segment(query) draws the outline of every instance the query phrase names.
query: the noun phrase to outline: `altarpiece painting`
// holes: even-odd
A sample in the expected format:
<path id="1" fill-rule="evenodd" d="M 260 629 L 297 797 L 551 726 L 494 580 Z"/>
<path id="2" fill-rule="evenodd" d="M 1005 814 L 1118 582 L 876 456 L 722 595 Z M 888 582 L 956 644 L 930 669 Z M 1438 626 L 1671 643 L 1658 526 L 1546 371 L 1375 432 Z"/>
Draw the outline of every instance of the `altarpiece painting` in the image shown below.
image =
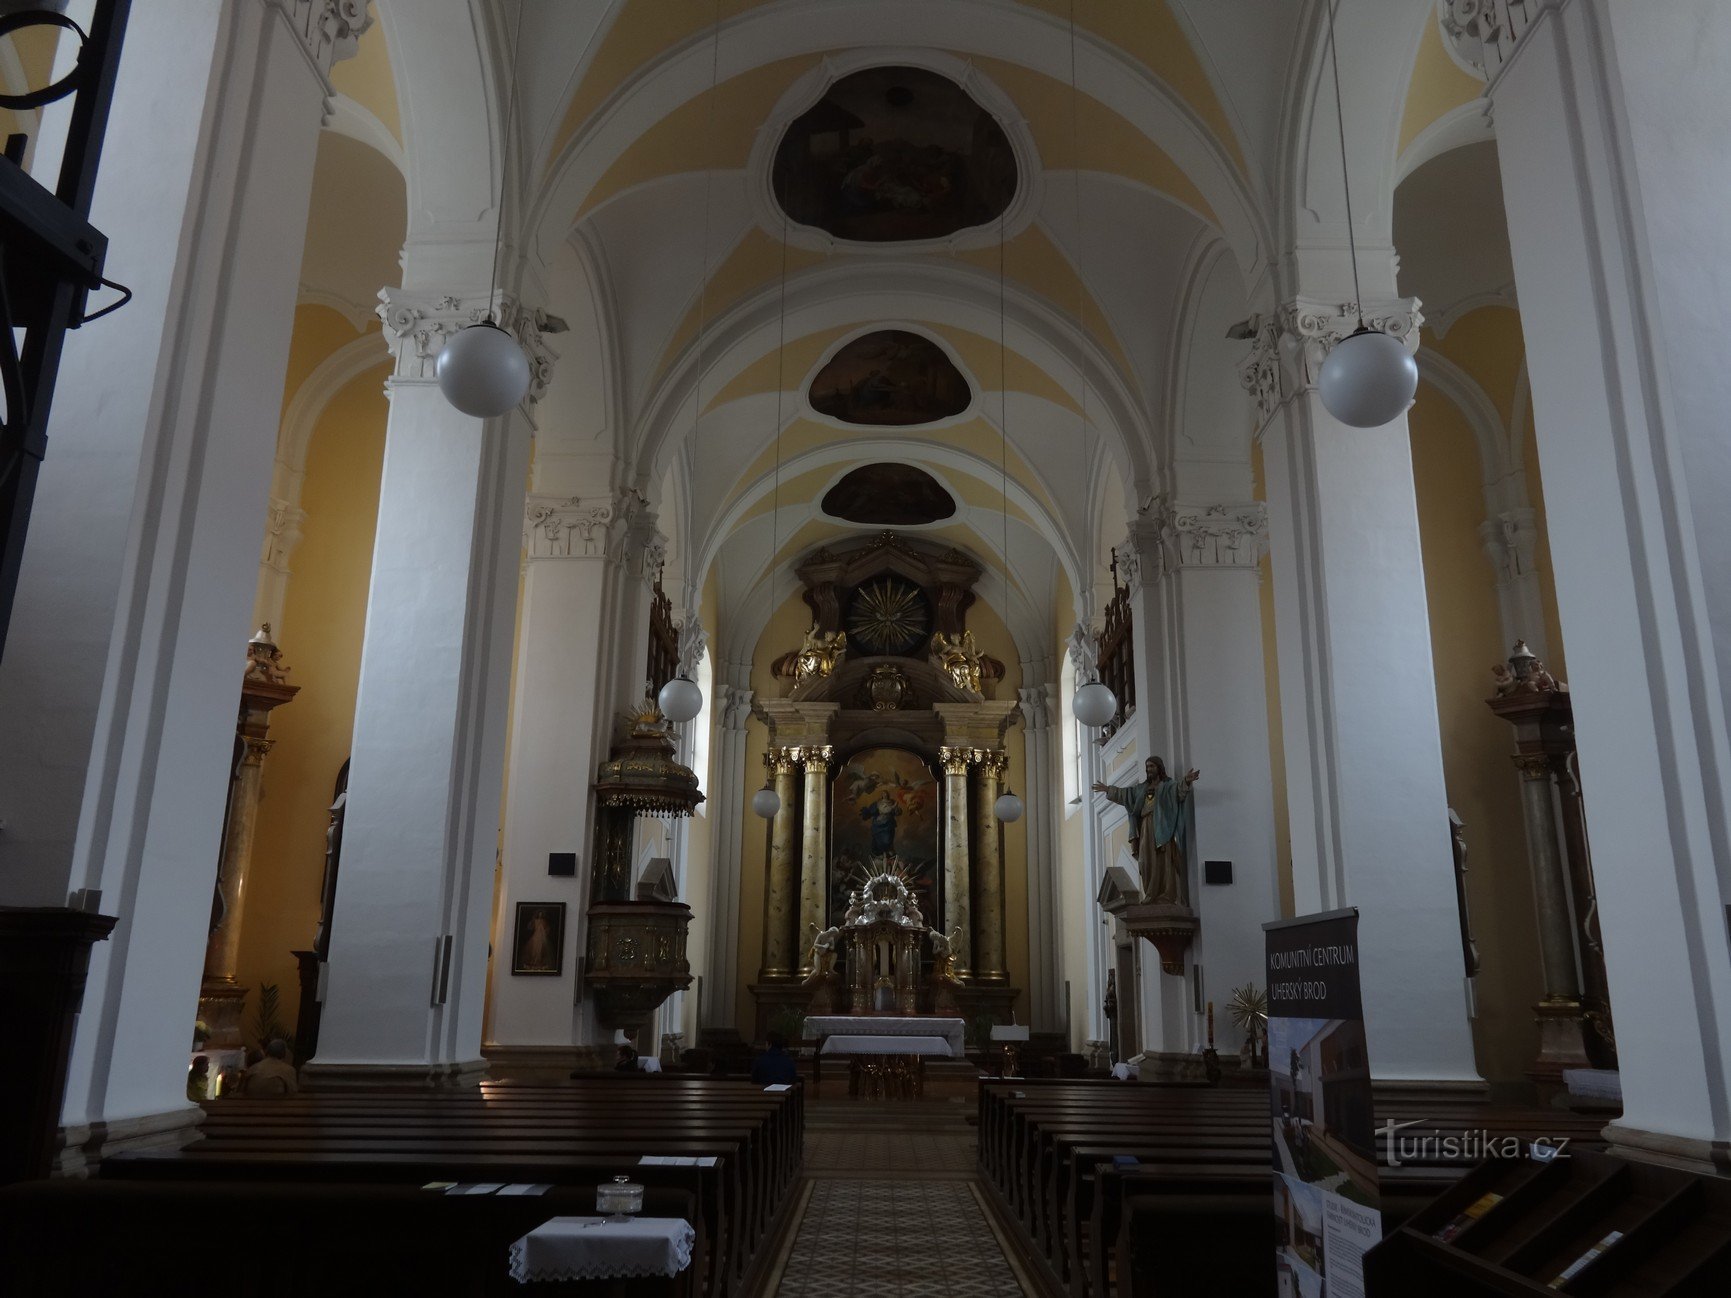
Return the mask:
<path id="1" fill-rule="evenodd" d="M 906 873 L 922 913 L 938 916 L 936 888 L 939 856 L 939 784 L 921 756 L 907 749 L 885 747 L 860 750 L 838 769 L 832 788 L 832 839 L 829 880 L 829 923 L 838 923 L 848 908 L 848 892 L 867 876 L 899 865 Z"/>

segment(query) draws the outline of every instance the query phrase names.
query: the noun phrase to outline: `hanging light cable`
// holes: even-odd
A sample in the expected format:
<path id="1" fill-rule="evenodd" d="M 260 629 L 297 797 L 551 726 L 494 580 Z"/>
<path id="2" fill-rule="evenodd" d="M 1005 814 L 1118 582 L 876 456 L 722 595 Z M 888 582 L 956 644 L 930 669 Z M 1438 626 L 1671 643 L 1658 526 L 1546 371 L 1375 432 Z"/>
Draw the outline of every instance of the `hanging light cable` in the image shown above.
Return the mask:
<path id="1" fill-rule="evenodd" d="M 781 468 L 782 408 L 785 375 L 786 291 L 788 256 L 789 219 L 784 211 L 778 302 L 778 341 L 775 416 L 775 449 L 772 500 L 772 542 L 769 554 L 770 610 L 772 617 L 776 607 L 776 577 L 779 567 L 779 484 Z M 753 796 L 752 805 L 755 813 L 767 820 L 773 817 L 780 811 L 781 799 L 766 774 L 765 786 Z"/>
<path id="2" fill-rule="evenodd" d="M 1000 234 L 998 264 L 1000 307 L 999 344 L 1000 378 L 1000 482 L 1002 513 L 1002 537 L 1001 560 L 1007 597 L 1011 568 L 1008 547 L 1007 448 L 1007 355 L 1006 332 L 1006 283 L 1004 214 L 999 214 Z M 1023 802 L 1007 784 L 994 803 L 994 814 L 1000 822 L 1012 823 L 1020 819 L 1024 810 Z"/>
<path id="3" fill-rule="evenodd" d="M 696 471 L 700 442 L 699 432 L 702 412 L 702 380 L 706 372 L 707 288 L 710 254 L 712 180 L 710 170 L 706 165 L 703 174 L 703 201 L 702 236 L 699 248 L 699 295 L 696 340 L 697 373 L 694 386 L 691 443 L 692 481 L 700 480 Z M 700 715 L 704 700 L 701 688 L 688 674 L 690 667 L 681 660 L 676 674 L 663 685 L 657 696 L 657 703 L 664 716 L 674 723 L 687 723 Z M 718 83 L 720 20 L 720 3 L 716 0 L 712 16 L 712 65 L 707 114 L 708 158 L 715 155 L 715 124 L 719 115 L 713 109 Z M 687 609 L 687 617 L 695 617 L 695 612 Z"/>
<path id="4" fill-rule="evenodd" d="M 441 392 L 453 407 L 465 414 L 481 418 L 499 417 L 519 405 L 528 393 L 531 380 L 530 364 L 518 340 L 497 321 L 497 270 L 504 227 L 504 214 L 517 96 L 518 55 L 523 24 L 523 5 L 517 5 L 517 26 L 513 38 L 501 152 L 501 174 L 492 265 L 490 269 L 487 318 L 457 331 L 442 348 L 435 364 L 435 375 Z"/>
<path id="5" fill-rule="evenodd" d="M 1074 234 L 1077 244 L 1077 328 L 1079 336 L 1085 334 L 1088 292 L 1084 270 L 1083 210 L 1080 191 L 1081 160 L 1079 118 L 1079 87 L 1077 67 L 1077 30 L 1074 0 L 1070 0 L 1069 15 L 1071 101 L 1071 159 L 1074 214 Z M 1118 704 L 1114 692 L 1094 675 L 1080 684 L 1072 697 L 1072 712 L 1078 721 L 1091 728 L 1103 727 L 1117 714 Z M 1092 489 L 1093 445 L 1087 413 L 1087 378 L 1079 351 L 1077 364 L 1081 433 L 1084 455 L 1084 516 L 1086 522 L 1087 500 Z M 1088 526 L 1089 542 L 1089 565 L 1093 568 L 1092 528 Z"/>
<path id="6" fill-rule="evenodd" d="M 1317 378 L 1320 401 L 1332 416 L 1351 427 L 1371 428 L 1386 425 L 1404 413 L 1414 398 L 1419 377 L 1416 362 L 1404 343 L 1387 332 L 1369 327 L 1365 322 L 1357 261 L 1334 16 L 1335 0 L 1324 0 L 1337 123 L 1357 329 L 1330 350 Z"/>

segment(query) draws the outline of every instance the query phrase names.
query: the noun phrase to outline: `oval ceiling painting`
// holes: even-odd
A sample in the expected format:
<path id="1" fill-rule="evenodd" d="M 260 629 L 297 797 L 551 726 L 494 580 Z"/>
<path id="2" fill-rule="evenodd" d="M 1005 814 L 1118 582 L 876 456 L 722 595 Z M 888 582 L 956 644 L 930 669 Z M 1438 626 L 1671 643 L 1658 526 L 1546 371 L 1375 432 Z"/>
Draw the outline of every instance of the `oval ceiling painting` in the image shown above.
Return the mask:
<path id="1" fill-rule="evenodd" d="M 931 240 L 992 221 L 1006 210 L 1017 186 L 1017 168 L 1009 141 L 999 123 L 951 80 L 924 69 L 877 66 L 851 74 L 833 83 L 818 103 L 790 124 L 777 150 L 771 179 L 776 198 L 791 219 L 851 241 L 880 242 Z"/>
<path id="2" fill-rule="evenodd" d="M 858 337 L 841 348 L 813 378 L 807 395 L 814 411 L 849 424 L 902 426 L 928 423 L 958 415 L 967 409 L 972 398 L 968 382 L 943 350 L 926 337 L 902 330 L 880 330 Z"/>
<path id="3" fill-rule="evenodd" d="M 932 475 L 916 467 L 897 463 L 873 463 L 851 470 L 825 494 L 821 509 L 830 516 L 859 524 L 883 526 L 912 526 L 936 522 L 955 516 L 956 501 Z"/>

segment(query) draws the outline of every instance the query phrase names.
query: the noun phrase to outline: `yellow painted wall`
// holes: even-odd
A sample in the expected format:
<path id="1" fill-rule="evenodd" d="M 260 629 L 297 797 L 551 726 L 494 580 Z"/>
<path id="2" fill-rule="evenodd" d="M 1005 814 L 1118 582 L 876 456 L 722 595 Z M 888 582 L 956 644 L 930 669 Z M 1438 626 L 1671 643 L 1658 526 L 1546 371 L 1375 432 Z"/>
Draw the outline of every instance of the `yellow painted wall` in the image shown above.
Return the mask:
<path id="1" fill-rule="evenodd" d="M 1454 405 L 1438 391 L 1424 384 L 1409 417 L 1447 796 L 1464 823 L 1469 849 L 1469 903 L 1481 958 L 1474 1039 L 1480 1071 L 1491 1082 L 1519 1082 L 1535 1048 L 1531 1007 L 1542 995 L 1533 904 L 1519 797 L 1519 778 L 1510 761 L 1512 732 L 1483 702 L 1492 692 L 1491 665 L 1505 653 L 1493 577 L 1477 532 L 1484 515 L 1478 452 L 1472 430 Z"/>
<path id="2" fill-rule="evenodd" d="M 1427 21 L 1409 84 L 1400 130 L 1399 151 L 1403 152 L 1422 131 L 1454 109 L 1481 96 L 1485 89 L 1484 83 L 1466 73 L 1452 60 L 1444 47 L 1438 23 Z"/>
<path id="3" fill-rule="evenodd" d="M 279 642 L 299 696 L 274 713 L 270 734 L 276 744 L 266 761 L 237 971 L 237 979 L 251 990 L 268 981 L 280 987 L 283 1022 L 292 1028 L 299 999 L 294 950 L 310 947 L 318 917 L 328 807 L 335 777 L 350 748 L 388 408 L 382 387 L 389 365 L 383 364 L 351 382 L 332 399 L 319 420 L 309 448 L 302 503 L 306 512 L 302 540 L 293 555 Z M 248 1000 L 248 1025 L 256 1008 L 256 990 Z"/>

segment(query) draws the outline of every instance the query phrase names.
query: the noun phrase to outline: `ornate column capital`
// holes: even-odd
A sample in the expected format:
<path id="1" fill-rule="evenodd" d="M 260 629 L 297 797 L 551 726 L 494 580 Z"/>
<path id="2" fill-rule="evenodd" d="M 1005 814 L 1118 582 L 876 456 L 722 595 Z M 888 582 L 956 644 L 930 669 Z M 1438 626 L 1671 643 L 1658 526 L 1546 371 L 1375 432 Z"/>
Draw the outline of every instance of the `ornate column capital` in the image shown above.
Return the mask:
<path id="1" fill-rule="evenodd" d="M 1556 8 L 1561 0 L 1436 0 L 1437 20 L 1446 47 L 1454 53 L 1458 62 L 1470 68 L 1481 78 L 1492 80 L 1510 58 L 1523 34 L 1546 8 Z"/>
<path id="2" fill-rule="evenodd" d="M 808 774 L 817 771 L 825 771 L 833 760 L 835 751 L 831 745 L 807 745 L 786 750 L 792 755 L 792 760 L 803 766 Z"/>
<path id="3" fill-rule="evenodd" d="M 631 567 L 636 574 L 651 581 L 665 559 L 666 541 L 656 529 L 657 517 L 637 492 L 625 490 L 606 495 L 577 497 L 531 494 L 525 504 L 524 549 L 528 559 L 607 559 Z M 697 642 L 692 667 L 701 656 L 707 640 Z M 701 626 L 694 633 L 701 638 Z"/>
<path id="4" fill-rule="evenodd" d="M 1151 574 L 1145 560 L 1139 574 L 1142 581 L 1154 580 L 1182 569 L 1231 570 L 1255 570 L 1268 544 L 1267 511 L 1263 502 L 1181 503 L 1159 496 L 1132 523 L 1131 535 L 1134 543 L 1155 563 Z"/>
<path id="5" fill-rule="evenodd" d="M 356 55 L 359 38 L 373 26 L 374 19 L 369 11 L 371 0 L 272 0 L 301 41 L 314 65 L 327 77 L 332 65 Z"/>
<path id="6" fill-rule="evenodd" d="M 531 377 L 525 408 L 531 412 L 547 389 L 557 354 L 547 345 L 544 335 L 560 331 L 564 326 L 538 308 L 529 308 L 505 293 L 464 295 L 387 286 L 379 291 L 380 306 L 376 310 L 396 360 L 391 379 L 392 385 L 436 382 L 435 363 L 446 341 L 461 329 L 493 317 L 500 326 L 515 335 L 529 359 Z"/>
<path id="7" fill-rule="evenodd" d="M 1020 715 L 1030 734 L 1046 731 L 1051 725 L 1051 698 L 1053 687 L 1046 684 L 1018 688 Z"/>
<path id="8" fill-rule="evenodd" d="M 944 773 L 948 776 L 966 776 L 973 750 L 967 748 L 943 746 L 940 750 L 940 760 Z"/>
<path id="9" fill-rule="evenodd" d="M 718 710 L 722 729 L 731 732 L 741 732 L 746 731 L 754 698 L 754 690 L 723 684 L 718 687 Z"/>
<path id="10" fill-rule="evenodd" d="M 772 776 L 793 775 L 798 771 L 798 748 L 770 748 L 763 758 L 767 770 Z"/>
<path id="11" fill-rule="evenodd" d="M 1252 343 L 1250 353 L 1240 365 L 1240 382 L 1255 402 L 1259 431 L 1291 396 L 1315 389 L 1323 362 L 1334 345 L 1352 333 L 1358 327 L 1358 303 L 1299 296 L 1282 305 L 1273 315 L 1253 314 L 1234 335 Z M 1418 298 L 1407 298 L 1366 305 L 1364 323 L 1402 340 L 1411 352 L 1417 349 L 1423 316 Z"/>
<path id="12" fill-rule="evenodd" d="M 1552 765 L 1550 755 L 1542 753 L 1521 753 L 1512 756 L 1511 760 L 1525 781 L 1541 781 L 1550 780 L 1552 773 Z"/>
<path id="13" fill-rule="evenodd" d="M 1536 511 L 1530 507 L 1521 507 L 1497 512 L 1480 524 L 1479 533 L 1487 556 L 1497 574 L 1498 584 L 1502 585 L 1536 572 L 1535 554 L 1538 537 Z"/>

